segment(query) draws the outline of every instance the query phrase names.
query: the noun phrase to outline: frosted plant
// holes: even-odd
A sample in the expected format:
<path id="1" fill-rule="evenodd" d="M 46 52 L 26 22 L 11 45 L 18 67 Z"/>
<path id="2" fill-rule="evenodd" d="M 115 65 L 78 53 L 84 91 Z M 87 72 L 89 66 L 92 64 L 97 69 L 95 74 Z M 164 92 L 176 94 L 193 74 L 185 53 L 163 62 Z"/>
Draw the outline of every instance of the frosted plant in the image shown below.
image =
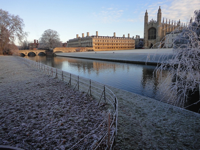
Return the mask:
<path id="1" fill-rule="evenodd" d="M 180 33 L 174 38 L 173 43 L 173 54 L 170 59 L 164 59 L 168 57 L 167 55 L 163 56 L 161 60 L 161 65 L 157 67 L 155 71 L 163 81 L 161 86 L 163 91 L 164 91 L 164 95 L 163 100 L 167 97 L 169 103 L 181 107 L 187 107 L 186 104 L 189 103 L 190 96 L 195 93 L 199 91 L 200 76 L 199 71 L 200 73 L 200 10 L 196 10 L 194 13 L 194 21 L 189 23 L 186 27 L 179 29 L 181 28 L 178 28 L 170 34 L 178 33 L 176 32 Z M 165 71 L 165 69 L 169 71 L 167 75 L 166 79 L 163 80 L 162 75 L 163 71 Z M 158 43 L 157 47 L 165 45 L 165 43 Z"/>

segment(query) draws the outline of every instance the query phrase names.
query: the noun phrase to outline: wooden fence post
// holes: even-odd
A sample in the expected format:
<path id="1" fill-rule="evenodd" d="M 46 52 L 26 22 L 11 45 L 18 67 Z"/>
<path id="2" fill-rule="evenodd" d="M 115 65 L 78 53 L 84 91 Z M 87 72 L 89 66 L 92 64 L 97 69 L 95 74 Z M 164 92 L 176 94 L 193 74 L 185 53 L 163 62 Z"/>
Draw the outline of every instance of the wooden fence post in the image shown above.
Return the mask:
<path id="1" fill-rule="evenodd" d="M 108 140 L 107 142 L 108 146 L 108 150 L 110 147 L 110 111 L 108 114 Z"/>
<path id="2" fill-rule="evenodd" d="M 71 73 L 70 75 L 70 83 L 69 81 L 71 87 Z"/>
<path id="3" fill-rule="evenodd" d="M 63 70 L 62 73 L 62 82 L 64 80 L 63 75 Z"/>
<path id="4" fill-rule="evenodd" d="M 104 86 L 104 99 L 106 103 L 106 95 L 105 84 Z"/>
<path id="5" fill-rule="evenodd" d="M 90 97 L 92 95 L 91 92 L 91 78 L 90 81 Z"/>
<path id="6" fill-rule="evenodd" d="M 79 75 L 78 77 L 78 91 L 79 89 Z"/>

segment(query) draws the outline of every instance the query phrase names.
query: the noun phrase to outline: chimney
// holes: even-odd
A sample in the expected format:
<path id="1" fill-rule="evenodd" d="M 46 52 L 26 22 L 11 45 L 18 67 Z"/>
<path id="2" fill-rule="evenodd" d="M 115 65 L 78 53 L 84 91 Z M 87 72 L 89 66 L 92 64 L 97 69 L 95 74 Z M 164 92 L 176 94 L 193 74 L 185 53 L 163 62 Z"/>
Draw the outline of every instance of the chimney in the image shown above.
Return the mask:
<path id="1" fill-rule="evenodd" d="M 130 34 L 128 32 L 128 38 L 130 38 Z"/>
<path id="2" fill-rule="evenodd" d="M 123 34 L 123 38 L 125 38 L 125 34 Z"/>
<path id="3" fill-rule="evenodd" d="M 87 32 L 87 37 L 89 37 L 89 32 Z"/>
<path id="4" fill-rule="evenodd" d="M 98 31 L 96 31 L 96 37 L 98 37 Z"/>
<path id="5" fill-rule="evenodd" d="M 34 43 L 35 45 L 36 41 L 34 38 Z"/>
<path id="6" fill-rule="evenodd" d="M 82 33 L 82 39 L 84 37 L 84 33 Z"/>
<path id="7" fill-rule="evenodd" d="M 77 39 L 79 37 L 77 33 L 76 36 Z"/>
<path id="8" fill-rule="evenodd" d="M 38 41 L 37 39 L 37 43 L 38 45 Z"/>
<path id="9" fill-rule="evenodd" d="M 115 31 L 113 37 L 116 37 L 116 34 Z"/>

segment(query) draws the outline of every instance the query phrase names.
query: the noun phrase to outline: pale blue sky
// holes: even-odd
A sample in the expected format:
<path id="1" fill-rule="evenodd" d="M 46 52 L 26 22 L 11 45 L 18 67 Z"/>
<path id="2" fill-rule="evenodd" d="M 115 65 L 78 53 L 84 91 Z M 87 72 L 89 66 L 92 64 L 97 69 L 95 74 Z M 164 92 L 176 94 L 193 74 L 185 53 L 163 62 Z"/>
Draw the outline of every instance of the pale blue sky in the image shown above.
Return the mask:
<path id="1" fill-rule="evenodd" d="M 76 33 L 77 34 L 82 37 L 82 33 L 90 32 L 90 35 L 95 35 L 97 30 L 101 36 L 112 36 L 115 31 L 117 36 L 123 36 L 123 34 L 128 35 L 130 32 L 131 37 L 137 35 L 143 37 L 144 23 L 144 14 L 147 9 L 149 15 L 149 19 L 156 19 L 156 17 L 159 6 L 161 6 L 162 12 L 162 17 L 170 19 L 175 20 L 181 19 L 181 21 L 187 22 L 193 15 L 194 10 L 200 9 L 200 0 L 132 0 L 78 0 L 74 1 L 70 0 L 0 0 L 0 8 L 4 10 L 9 12 L 10 14 L 19 15 L 24 21 L 25 26 L 24 30 L 29 33 L 27 40 L 32 42 L 35 39 L 39 39 L 44 31 L 48 29 L 56 30 L 59 33 L 61 41 L 64 42 L 76 37 Z"/>

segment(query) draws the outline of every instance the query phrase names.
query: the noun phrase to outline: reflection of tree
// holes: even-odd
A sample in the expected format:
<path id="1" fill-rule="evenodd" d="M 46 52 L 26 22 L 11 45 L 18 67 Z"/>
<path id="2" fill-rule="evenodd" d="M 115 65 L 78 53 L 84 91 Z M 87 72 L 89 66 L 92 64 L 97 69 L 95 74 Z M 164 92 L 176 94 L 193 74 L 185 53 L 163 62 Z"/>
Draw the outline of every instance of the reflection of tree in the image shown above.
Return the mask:
<path id="1" fill-rule="evenodd" d="M 153 73 L 154 69 L 145 67 L 144 69 L 143 67 L 142 73 L 142 77 L 143 77 L 141 81 L 142 83 L 143 89 L 144 89 L 148 81 L 151 81 L 153 77 Z"/>
<path id="2" fill-rule="evenodd" d="M 153 85 L 153 92 L 155 95 L 158 87 L 159 81 L 158 82 L 159 78 L 159 74 L 157 73 L 156 75 L 153 73 L 155 68 L 150 66 L 146 66 L 144 67 L 143 68 L 142 73 L 142 77 L 143 77 L 141 82 L 142 82 L 143 89 L 145 89 L 147 83 L 153 83 L 154 87 Z"/>
<path id="3" fill-rule="evenodd" d="M 101 62 L 93 62 L 93 68 L 98 71 L 108 69 L 113 69 L 114 72 L 117 70 L 115 69 L 120 67 L 121 69 L 121 65 L 116 64 L 108 62 L 105 63 Z"/>
<path id="4" fill-rule="evenodd" d="M 78 59 L 68 58 L 67 60 L 71 66 L 73 66 L 78 67 L 78 71 L 80 71 L 81 67 L 85 73 L 86 71 L 87 70 L 90 75 L 91 70 L 94 70 L 92 69 L 96 70 L 97 76 L 101 70 L 112 69 L 113 69 L 114 73 L 116 70 L 116 68 L 118 68 L 122 66 L 114 63 L 108 62 L 104 63 L 106 62 L 100 62 L 89 60 Z"/>

